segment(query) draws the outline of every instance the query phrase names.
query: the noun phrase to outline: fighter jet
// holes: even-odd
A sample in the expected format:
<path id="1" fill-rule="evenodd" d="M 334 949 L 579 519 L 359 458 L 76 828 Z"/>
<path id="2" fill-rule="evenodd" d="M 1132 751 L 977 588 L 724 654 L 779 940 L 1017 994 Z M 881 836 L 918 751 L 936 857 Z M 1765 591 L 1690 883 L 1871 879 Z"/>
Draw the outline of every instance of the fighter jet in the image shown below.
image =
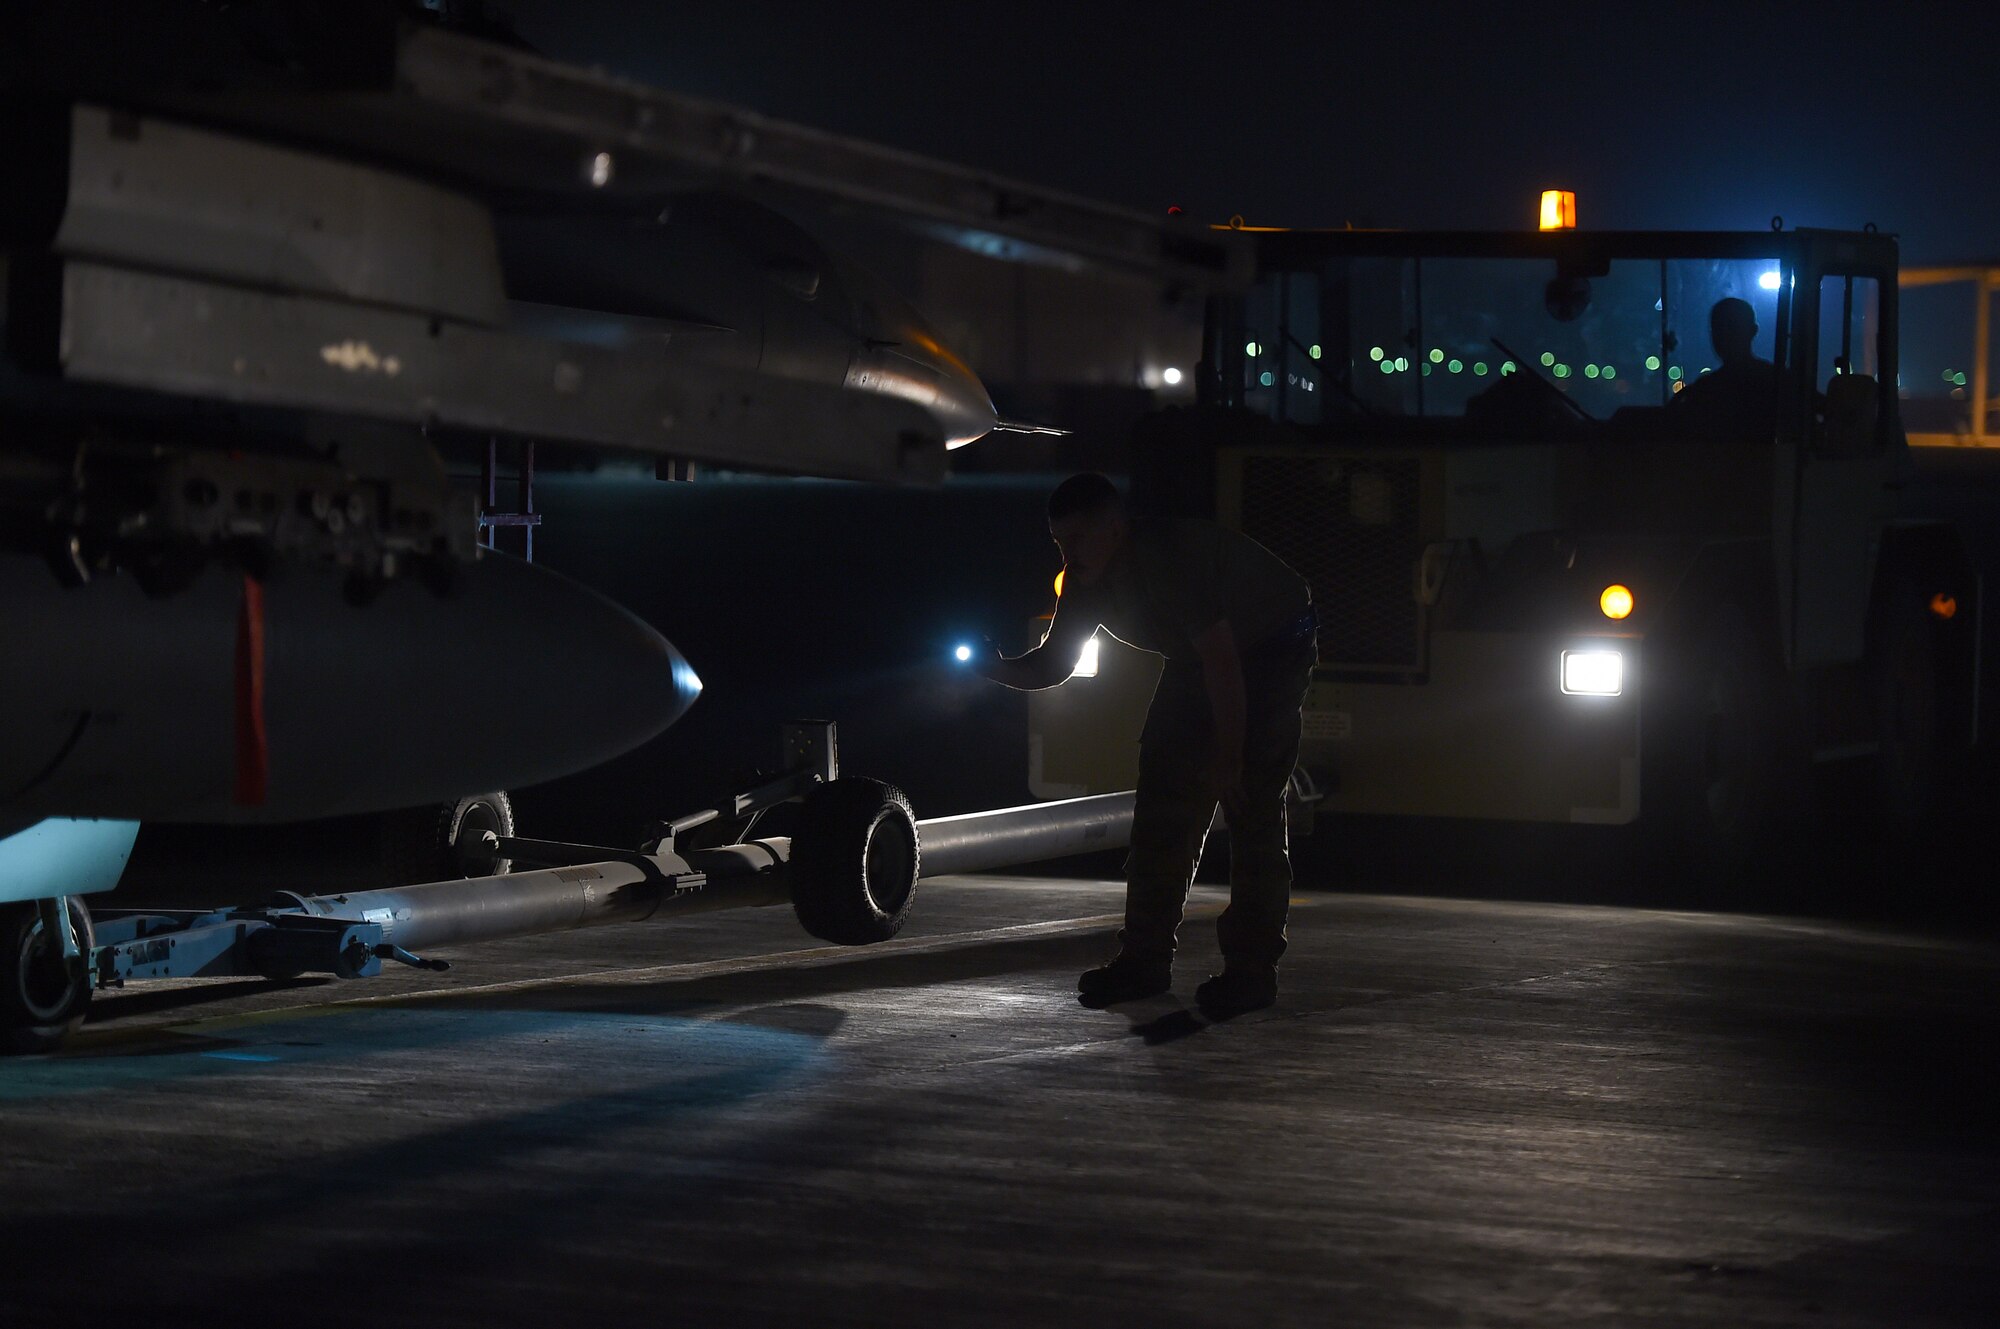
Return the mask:
<path id="1" fill-rule="evenodd" d="M 560 64 L 438 23 L 434 6 L 280 0 L 224 6 L 21 3 L 0 20 L 4 352 L 0 363 L 0 733 L 0 836 L 51 818 L 243 823 L 373 812 L 549 779 L 605 760 L 664 730 L 699 694 L 697 673 L 658 632 L 587 589 L 482 547 L 476 499 L 448 482 L 445 457 L 509 439 L 653 458 L 666 476 L 696 463 L 903 484 L 941 479 L 946 452 L 1005 426 L 977 375 L 891 288 L 828 250 L 762 200 L 776 185 L 903 212 L 928 224 L 1204 274 L 1222 261 L 1140 218 L 1000 181 Z"/>

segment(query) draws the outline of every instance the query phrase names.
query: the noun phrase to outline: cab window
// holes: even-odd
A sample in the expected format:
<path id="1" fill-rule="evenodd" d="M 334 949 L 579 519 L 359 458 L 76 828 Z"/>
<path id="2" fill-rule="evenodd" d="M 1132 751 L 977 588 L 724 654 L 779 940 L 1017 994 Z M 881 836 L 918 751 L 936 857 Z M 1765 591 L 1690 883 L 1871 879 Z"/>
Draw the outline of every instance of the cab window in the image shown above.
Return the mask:
<path id="1" fill-rule="evenodd" d="M 1590 264 L 1575 258 L 1335 256 L 1312 268 L 1271 273 L 1241 299 L 1235 323 L 1213 342 L 1223 349 L 1231 399 L 1274 419 L 1307 426 L 1364 424 L 1369 430 L 1416 424 L 1475 437 L 1597 425 L 1644 424 L 1699 378 L 1720 368 L 1709 325 L 1719 301 L 1746 306 L 1757 322 L 1753 354 L 1768 364 L 1775 356 L 1783 266 L 1777 258 L 1614 258 Z"/>
<path id="2" fill-rule="evenodd" d="M 1846 274 L 1829 274 L 1821 278 L 1818 297 L 1814 448 L 1825 455 L 1853 455 L 1878 447 L 1883 439 L 1884 405 L 1880 353 L 1880 286 L 1876 277 Z"/>

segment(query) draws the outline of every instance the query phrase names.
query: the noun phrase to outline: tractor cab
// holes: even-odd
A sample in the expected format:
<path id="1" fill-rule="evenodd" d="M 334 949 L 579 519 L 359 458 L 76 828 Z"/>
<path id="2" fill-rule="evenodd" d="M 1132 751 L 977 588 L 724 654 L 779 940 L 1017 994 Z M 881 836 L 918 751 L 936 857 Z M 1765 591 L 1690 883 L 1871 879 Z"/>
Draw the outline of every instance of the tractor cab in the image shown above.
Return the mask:
<path id="1" fill-rule="evenodd" d="M 1209 299 L 1195 405 L 1152 416 L 1136 440 L 1132 504 L 1141 511 L 1212 516 L 1258 539 L 1310 581 L 1322 623 L 1301 759 L 1334 812 L 1652 825 L 1710 866 L 1739 857 L 1800 775 L 1787 761 L 1877 761 L 1899 807 L 1920 805 L 1936 753 L 1970 736 L 1975 614 L 1927 613 L 1925 605 L 1974 607 L 1978 587 L 1956 530 L 1898 512 L 1908 454 L 1897 407 L 1897 244 L 1875 231 L 1430 233 L 1238 229 L 1256 254 L 1254 282 Z M 1158 663 L 1105 641 L 1094 673 L 1031 702 L 1030 782 L 1046 796 L 1130 787 L 1138 724 Z"/>

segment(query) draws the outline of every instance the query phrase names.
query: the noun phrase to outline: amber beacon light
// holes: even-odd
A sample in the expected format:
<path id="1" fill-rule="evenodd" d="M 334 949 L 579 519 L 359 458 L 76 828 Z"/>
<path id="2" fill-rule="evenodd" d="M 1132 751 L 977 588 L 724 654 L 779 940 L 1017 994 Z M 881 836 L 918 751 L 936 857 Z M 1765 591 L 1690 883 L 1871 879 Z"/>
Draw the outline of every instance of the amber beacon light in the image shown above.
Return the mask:
<path id="1" fill-rule="evenodd" d="M 1621 584 L 1612 584 L 1604 589 L 1600 597 L 1600 608 L 1606 617 L 1615 620 L 1623 620 L 1632 613 L 1634 606 L 1634 598 L 1630 589 Z"/>
<path id="2" fill-rule="evenodd" d="M 1546 190 L 1541 193 L 1539 229 L 1544 231 L 1576 228 L 1576 197 L 1574 191 L 1558 190 Z"/>

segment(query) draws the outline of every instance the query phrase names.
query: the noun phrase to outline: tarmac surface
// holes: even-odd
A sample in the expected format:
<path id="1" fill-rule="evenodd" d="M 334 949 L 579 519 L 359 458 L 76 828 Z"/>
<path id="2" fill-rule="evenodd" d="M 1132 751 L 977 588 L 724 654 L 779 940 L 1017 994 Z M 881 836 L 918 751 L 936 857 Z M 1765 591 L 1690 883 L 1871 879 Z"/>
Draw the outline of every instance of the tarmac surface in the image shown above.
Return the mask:
<path id="1" fill-rule="evenodd" d="M 1585 906 L 1316 893 L 1300 896 L 1278 1008 L 1213 1026 L 1182 1005 L 1214 962 L 1215 890 L 1197 888 L 1174 996 L 1093 1013 L 1073 1003 L 1074 974 L 1109 951 L 1122 889 L 1109 881 L 984 877 L 928 881 L 906 935 L 874 949 L 814 948 L 785 910 L 744 911 L 452 951 L 450 974 L 403 972 L 363 983 L 164 983 L 101 996 L 87 1028 L 62 1056 L 0 1063 L 0 1320 L 8 1324 L 718 1324 L 1991 1325 L 2000 1322 L 2000 945 L 1857 924 Z"/>

